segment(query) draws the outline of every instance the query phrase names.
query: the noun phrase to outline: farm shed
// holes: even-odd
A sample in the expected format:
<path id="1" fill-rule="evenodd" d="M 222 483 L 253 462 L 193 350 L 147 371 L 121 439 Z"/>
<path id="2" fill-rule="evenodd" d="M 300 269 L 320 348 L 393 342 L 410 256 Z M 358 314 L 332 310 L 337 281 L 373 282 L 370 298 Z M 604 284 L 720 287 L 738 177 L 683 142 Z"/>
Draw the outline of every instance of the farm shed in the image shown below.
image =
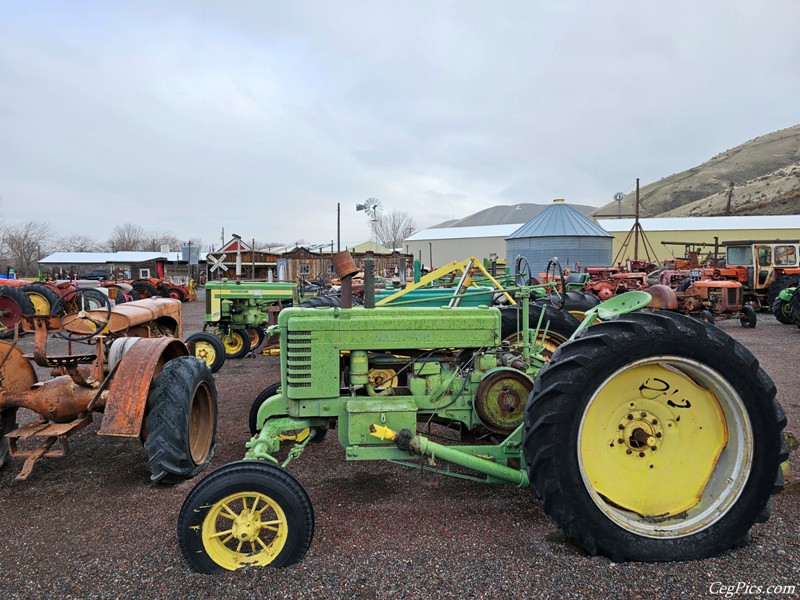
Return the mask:
<path id="1" fill-rule="evenodd" d="M 506 259 L 508 265 L 513 265 L 518 256 L 525 256 L 534 274 L 544 271 L 551 258 L 558 257 L 562 267 L 575 270 L 577 267 L 609 265 L 612 258 L 612 235 L 561 200 L 554 200 L 553 204 L 530 221 L 509 235 L 506 241 Z"/>
<path id="2" fill-rule="evenodd" d="M 720 243 L 724 241 L 755 240 L 800 240 L 800 215 L 769 215 L 765 216 L 672 217 L 668 218 L 647 218 L 639 219 L 640 226 L 657 257 L 649 257 L 649 262 L 659 262 L 668 258 L 683 257 L 686 244 L 695 247 L 703 245 L 700 249 L 703 254 L 712 252 L 716 236 Z M 597 223 L 614 236 L 612 252 L 612 260 L 620 254 L 620 250 L 634 225 L 634 219 L 598 219 Z M 620 255 L 619 261 L 634 258 L 634 241 L 631 235 L 626 252 Z M 640 238 L 638 259 L 648 258 Z M 661 242 L 676 242 L 668 245 Z"/>

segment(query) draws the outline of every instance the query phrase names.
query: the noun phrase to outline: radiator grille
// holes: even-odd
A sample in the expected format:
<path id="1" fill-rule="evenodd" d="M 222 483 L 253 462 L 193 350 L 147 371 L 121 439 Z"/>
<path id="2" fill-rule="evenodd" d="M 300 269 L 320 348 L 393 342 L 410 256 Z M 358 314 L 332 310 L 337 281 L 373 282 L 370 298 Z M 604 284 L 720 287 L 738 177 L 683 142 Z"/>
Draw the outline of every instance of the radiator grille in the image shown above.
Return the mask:
<path id="1" fill-rule="evenodd" d="M 289 388 L 304 388 L 311 387 L 311 331 L 293 331 L 287 333 L 287 383 Z"/>

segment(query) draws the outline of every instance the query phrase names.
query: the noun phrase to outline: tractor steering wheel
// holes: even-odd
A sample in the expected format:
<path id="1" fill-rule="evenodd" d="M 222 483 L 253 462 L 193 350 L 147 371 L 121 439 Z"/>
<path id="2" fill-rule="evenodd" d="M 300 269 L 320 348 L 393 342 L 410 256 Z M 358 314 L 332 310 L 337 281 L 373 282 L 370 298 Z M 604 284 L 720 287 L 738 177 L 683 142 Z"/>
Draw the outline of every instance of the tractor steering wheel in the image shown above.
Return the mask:
<path id="1" fill-rule="evenodd" d="M 81 341 L 88 340 L 102 331 L 111 319 L 111 304 L 108 297 L 100 291 L 93 289 L 78 288 L 67 292 L 58 297 L 51 310 L 51 315 L 62 315 L 62 329 L 56 332 L 58 336 L 69 341 Z M 90 322 L 94 328 L 92 332 L 85 334 L 71 332 L 63 329 L 63 325 L 82 320 Z M 100 318 L 92 315 L 89 311 L 102 311 L 105 307 L 105 316 Z"/>
<path id="2" fill-rule="evenodd" d="M 527 259 L 524 255 L 517 255 L 515 262 L 515 282 L 518 287 L 527 286 L 531 285 L 532 278 L 533 280 L 531 268 Z"/>
<path id="3" fill-rule="evenodd" d="M 548 297 L 551 303 L 555 308 L 560 310 L 564 307 L 566 300 L 566 285 L 564 273 L 559 261 L 555 256 L 548 263 L 545 273 L 545 280 L 549 283 L 560 279 L 560 292 L 559 287 L 555 287 L 552 292 L 548 293 Z"/>

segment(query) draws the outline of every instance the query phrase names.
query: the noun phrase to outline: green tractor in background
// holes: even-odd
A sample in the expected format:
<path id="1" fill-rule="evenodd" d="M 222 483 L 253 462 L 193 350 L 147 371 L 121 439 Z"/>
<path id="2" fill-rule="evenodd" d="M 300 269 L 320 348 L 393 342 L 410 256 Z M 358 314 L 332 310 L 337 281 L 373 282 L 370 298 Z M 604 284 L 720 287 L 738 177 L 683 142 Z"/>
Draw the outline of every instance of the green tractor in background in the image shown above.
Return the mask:
<path id="1" fill-rule="evenodd" d="M 768 519 L 771 495 L 783 489 L 780 465 L 789 453 L 780 432 L 786 423 L 773 384 L 751 353 L 719 329 L 677 313 L 642 310 L 652 299 L 646 292 L 629 292 L 587 310 L 582 323 L 562 309 L 564 294 L 549 294 L 556 305 L 530 302 L 539 293 L 527 286 L 513 291 L 518 304 L 506 307 L 375 307 L 368 290 L 364 307 L 288 308 L 278 314 L 281 378 L 254 401 L 245 458 L 219 468 L 200 481 L 185 499 L 178 522 L 178 542 L 193 571 L 212 573 L 252 566 L 288 566 L 304 558 L 314 532 L 314 512 L 307 492 L 285 467 L 329 431 L 335 432 L 347 460 L 381 460 L 459 477 L 532 489 L 555 524 L 591 554 L 603 554 L 614 560 L 662 561 L 704 558 L 747 543 L 751 525 Z M 344 259 L 336 268 L 345 283 L 354 271 Z M 447 444 L 431 440 L 444 430 Z M 290 450 L 276 458 L 287 442 Z"/>
<path id="2" fill-rule="evenodd" d="M 219 281 L 207 282 L 205 288 L 206 308 L 204 321 L 204 331 L 208 331 L 222 342 L 222 347 L 225 357 L 234 359 L 242 357 L 259 347 L 265 341 L 265 327 L 276 322 L 276 315 L 283 307 L 297 304 L 300 299 L 298 284 L 289 282 L 272 282 L 229 280 L 223 279 Z"/>

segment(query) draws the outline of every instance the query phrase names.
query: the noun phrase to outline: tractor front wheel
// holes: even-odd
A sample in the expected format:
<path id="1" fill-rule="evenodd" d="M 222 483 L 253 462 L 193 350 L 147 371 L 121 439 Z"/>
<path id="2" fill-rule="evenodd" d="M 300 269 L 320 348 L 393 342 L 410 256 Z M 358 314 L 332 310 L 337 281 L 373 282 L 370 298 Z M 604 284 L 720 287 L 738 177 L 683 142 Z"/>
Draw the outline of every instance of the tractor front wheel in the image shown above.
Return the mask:
<path id="1" fill-rule="evenodd" d="M 250 337 L 246 330 L 237 330 L 231 329 L 223 336 L 222 340 L 226 357 L 232 359 L 239 359 L 246 355 L 250 350 Z"/>
<path id="2" fill-rule="evenodd" d="M 203 573 L 221 573 L 251 566 L 285 567 L 299 562 L 305 555 L 311 543 L 314 530 L 314 513 L 310 498 L 304 488 L 291 474 L 274 464 L 257 461 L 238 461 L 223 466 L 203 478 L 184 501 L 179 518 L 177 531 L 180 548 L 193 571 Z"/>
<path id="3" fill-rule="evenodd" d="M 631 313 L 587 329 L 577 339 L 560 347 L 538 375 L 526 407 L 523 449 L 531 484 L 547 513 L 566 534 L 593 555 L 603 554 L 615 561 L 672 561 L 708 558 L 748 542 L 751 525 L 768 519 L 771 495 L 782 490 L 783 481 L 780 465 L 789 453 L 781 434 L 787 420 L 775 399 L 776 388 L 750 352 L 724 332 L 675 313 Z"/>
<path id="4" fill-rule="evenodd" d="M 203 362 L 192 356 L 184 356 L 168 361 L 154 381 L 147 403 L 144 447 L 148 457 L 147 465 L 152 481 L 162 483 L 173 483 L 193 477 L 209 463 L 214 454 L 217 417 L 217 392 L 211 372 Z"/>
<path id="5" fill-rule="evenodd" d="M 740 322 L 742 327 L 751 328 L 755 328 L 757 323 L 757 316 L 755 311 L 752 306 L 748 305 L 744 305 L 742 309 L 743 314 L 740 318 Z"/>
<path id="6" fill-rule="evenodd" d="M 545 358 L 549 358 L 558 346 L 563 343 L 573 334 L 580 324 L 578 319 L 565 310 L 559 310 L 548 304 L 530 303 L 529 308 L 529 327 L 532 329 L 536 327 L 544 310 L 545 315 L 542 319 L 542 329 L 548 328 L 543 340 L 540 333 L 539 343 L 543 345 L 543 354 Z M 509 341 L 513 348 L 521 342 L 519 332 L 522 325 L 521 305 L 501 308 L 501 338 L 505 341 Z"/>
<path id="7" fill-rule="evenodd" d="M 225 348 L 222 342 L 219 338 L 212 334 L 204 332 L 199 332 L 189 336 L 185 341 L 191 355 L 204 361 L 212 373 L 216 373 L 222 366 L 225 360 Z"/>

